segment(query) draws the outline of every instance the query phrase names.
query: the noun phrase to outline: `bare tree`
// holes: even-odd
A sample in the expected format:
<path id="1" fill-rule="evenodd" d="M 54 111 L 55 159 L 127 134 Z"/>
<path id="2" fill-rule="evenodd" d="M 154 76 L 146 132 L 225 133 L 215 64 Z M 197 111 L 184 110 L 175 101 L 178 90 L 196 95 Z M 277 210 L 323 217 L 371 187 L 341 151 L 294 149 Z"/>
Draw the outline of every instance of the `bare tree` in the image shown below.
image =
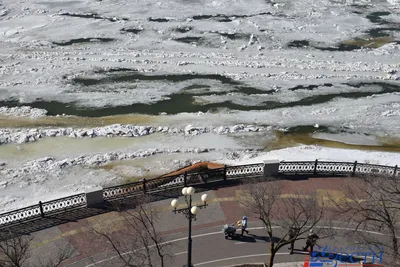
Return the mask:
<path id="1" fill-rule="evenodd" d="M 322 199 L 318 199 L 315 191 L 306 193 L 300 191 L 286 197 L 281 197 L 283 190 L 283 182 L 269 177 L 267 182 L 258 183 L 254 180 L 244 185 L 244 194 L 241 202 L 256 216 L 260 219 L 264 226 L 269 237 L 270 247 L 269 267 L 273 266 L 276 253 L 283 247 L 296 240 L 306 239 L 302 235 L 314 228 L 317 224 L 321 224 L 326 217 L 326 207 L 321 203 Z M 331 236 L 330 220 L 327 220 L 325 227 L 318 228 L 320 237 Z M 284 235 L 277 239 L 276 227 L 273 226 L 279 226 Z M 294 229 L 294 237 L 289 236 L 290 227 Z"/>
<path id="2" fill-rule="evenodd" d="M 356 236 L 373 252 L 377 255 L 386 254 L 383 261 L 391 266 L 400 266 L 400 244 L 398 238 L 399 234 L 400 196 L 400 177 L 392 175 L 367 175 L 354 178 L 343 186 L 344 197 L 338 200 L 332 200 L 336 207 L 337 211 L 348 217 L 348 222 L 356 224 Z M 371 235 L 369 231 L 377 231 L 385 234 L 386 238 L 382 238 L 375 235 Z M 388 235 L 389 241 L 387 239 Z"/>
<path id="3" fill-rule="evenodd" d="M 57 267 L 61 265 L 64 261 L 70 258 L 75 254 L 75 250 L 71 244 L 67 242 L 67 245 L 60 247 L 48 258 L 44 258 L 40 256 L 33 257 L 33 251 L 31 246 L 33 241 L 34 237 L 30 235 L 15 235 L 10 232 L 4 239 L 0 244 L 0 267 L 25 267 L 29 266 L 48 267 Z"/>
<path id="4" fill-rule="evenodd" d="M 67 244 L 57 247 L 57 250 L 49 257 L 45 259 L 39 256 L 36 261 L 39 262 L 35 265 L 38 267 L 57 267 L 59 266 L 67 260 L 72 258 L 75 254 L 76 250 L 71 243 L 65 243 Z"/>
<path id="5" fill-rule="evenodd" d="M 146 266 L 147 257 L 144 253 L 140 243 L 135 235 L 129 232 L 129 229 L 124 229 L 124 231 L 120 231 L 112 233 L 110 230 L 101 230 L 93 229 L 93 231 L 108 242 L 110 246 L 111 251 L 116 254 L 119 263 L 123 266 L 131 267 L 135 267 Z M 115 265 L 115 263 L 112 264 Z"/>
<path id="6" fill-rule="evenodd" d="M 125 266 L 135 267 L 138 266 L 150 266 L 148 267 L 159 266 L 164 267 L 166 258 L 170 257 L 169 250 L 170 244 L 165 242 L 161 234 L 157 229 L 156 225 L 159 221 L 159 216 L 160 210 L 153 204 L 151 202 L 149 198 L 145 196 L 137 197 L 137 200 L 135 206 L 128 210 L 126 205 L 122 208 L 118 204 L 113 207 L 118 210 L 123 219 L 125 227 L 116 233 L 109 233 L 93 229 L 96 233 L 108 241 L 112 250 L 116 253 Z M 158 258 L 159 263 L 155 262 L 155 258 Z M 156 254 L 154 258 L 154 253 Z"/>
<path id="7" fill-rule="evenodd" d="M 21 267 L 25 266 L 26 261 L 30 258 L 30 253 L 29 249 L 31 241 L 33 240 L 33 236 L 15 236 L 11 233 L 9 233 L 5 240 L 0 243 L 0 267 Z"/>

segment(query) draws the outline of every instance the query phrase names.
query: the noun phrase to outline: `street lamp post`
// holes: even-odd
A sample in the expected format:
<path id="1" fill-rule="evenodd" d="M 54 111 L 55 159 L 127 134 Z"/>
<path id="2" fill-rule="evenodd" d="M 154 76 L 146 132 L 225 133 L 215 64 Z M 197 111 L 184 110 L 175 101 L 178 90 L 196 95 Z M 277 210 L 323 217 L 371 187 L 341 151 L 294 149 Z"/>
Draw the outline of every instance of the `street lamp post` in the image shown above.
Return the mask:
<path id="1" fill-rule="evenodd" d="M 182 193 L 184 196 L 187 207 L 178 209 L 179 204 L 178 199 L 173 199 L 171 202 L 171 206 L 175 209 L 172 211 L 176 214 L 177 213 L 181 213 L 185 215 L 189 222 L 188 231 L 188 250 L 187 265 L 184 265 L 184 267 L 192 267 L 192 240 L 191 236 L 192 220 L 196 220 L 196 215 L 197 211 L 199 208 L 201 209 L 209 205 L 206 202 L 207 198 L 207 194 L 203 194 L 201 197 L 203 204 L 201 205 L 196 206 L 192 206 L 192 196 L 195 192 L 195 189 L 192 187 L 185 187 L 182 189 Z"/>

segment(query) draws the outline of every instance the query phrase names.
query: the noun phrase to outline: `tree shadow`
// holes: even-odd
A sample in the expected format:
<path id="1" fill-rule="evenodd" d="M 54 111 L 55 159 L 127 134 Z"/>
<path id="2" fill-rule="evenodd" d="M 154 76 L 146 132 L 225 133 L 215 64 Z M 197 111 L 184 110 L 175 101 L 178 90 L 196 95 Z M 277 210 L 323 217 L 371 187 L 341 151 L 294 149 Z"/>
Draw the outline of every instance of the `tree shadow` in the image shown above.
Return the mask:
<path id="1" fill-rule="evenodd" d="M 260 241 L 269 242 L 267 243 L 271 242 L 271 238 L 267 236 L 263 236 L 251 234 L 248 235 L 252 236 L 255 239 L 259 241 Z M 277 242 L 281 241 L 281 238 L 276 237 L 272 237 L 272 239 L 274 243 L 279 243 Z"/>

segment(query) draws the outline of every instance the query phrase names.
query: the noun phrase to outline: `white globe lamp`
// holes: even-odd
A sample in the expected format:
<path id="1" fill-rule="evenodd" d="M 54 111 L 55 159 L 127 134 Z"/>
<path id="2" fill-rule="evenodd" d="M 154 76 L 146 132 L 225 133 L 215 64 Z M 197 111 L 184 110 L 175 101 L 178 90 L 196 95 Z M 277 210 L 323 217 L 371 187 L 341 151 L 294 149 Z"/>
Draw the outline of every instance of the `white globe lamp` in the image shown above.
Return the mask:
<path id="1" fill-rule="evenodd" d="M 195 189 L 192 187 L 188 187 L 187 190 L 187 194 L 189 195 L 193 195 L 195 193 Z"/>
<path id="2" fill-rule="evenodd" d="M 177 208 L 179 204 L 177 199 L 173 199 L 171 202 L 171 206 L 174 208 Z"/>
<path id="3" fill-rule="evenodd" d="M 191 212 L 194 216 L 197 212 L 198 208 L 197 206 L 193 206 L 191 209 Z"/>
<path id="4" fill-rule="evenodd" d="M 187 195 L 187 189 L 189 188 L 185 187 L 183 188 L 182 189 L 182 193 L 183 195 Z"/>

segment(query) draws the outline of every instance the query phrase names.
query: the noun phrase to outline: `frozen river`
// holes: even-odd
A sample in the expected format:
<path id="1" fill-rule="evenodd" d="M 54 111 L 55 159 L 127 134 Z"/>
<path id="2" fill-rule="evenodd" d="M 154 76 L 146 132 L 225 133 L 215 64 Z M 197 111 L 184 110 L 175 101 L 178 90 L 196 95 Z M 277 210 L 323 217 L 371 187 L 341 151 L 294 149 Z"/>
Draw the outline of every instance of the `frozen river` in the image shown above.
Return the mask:
<path id="1" fill-rule="evenodd" d="M 5 0 L 0 3 L 0 131 L 0 206 L 3 211 L 85 190 L 92 187 L 109 185 L 162 174 L 196 161 L 206 160 L 235 163 L 275 158 L 289 160 L 311 160 L 318 159 L 359 161 L 395 165 L 400 163 L 400 7 L 399 1 L 257 0 L 205 0 L 188 3 L 176 0 L 103 1 L 17 1 Z"/>

